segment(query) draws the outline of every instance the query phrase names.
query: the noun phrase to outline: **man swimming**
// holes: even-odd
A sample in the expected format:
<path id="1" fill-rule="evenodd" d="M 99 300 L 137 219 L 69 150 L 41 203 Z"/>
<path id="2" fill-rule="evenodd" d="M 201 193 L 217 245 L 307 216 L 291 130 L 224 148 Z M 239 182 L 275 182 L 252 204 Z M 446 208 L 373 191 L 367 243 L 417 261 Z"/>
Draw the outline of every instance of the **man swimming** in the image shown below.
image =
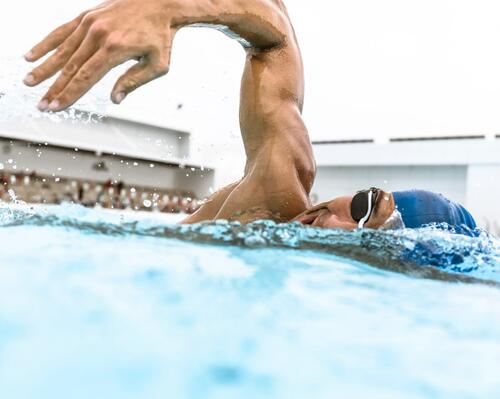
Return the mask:
<path id="1" fill-rule="evenodd" d="M 391 193 L 375 188 L 358 192 L 355 196 L 340 197 L 328 202 L 323 203 L 307 210 L 293 220 L 309 225 L 326 228 L 338 228 L 349 230 L 366 227 L 378 229 L 414 228 L 418 228 L 433 224 L 444 224 L 457 230 L 461 233 L 467 234 L 474 231 L 477 227 L 474 218 L 463 206 L 452 201 L 439 194 L 423 190 L 417 190 L 399 191 Z"/>
<path id="2" fill-rule="evenodd" d="M 242 79 L 240 109 L 240 125 L 247 159 L 243 179 L 215 192 L 197 212 L 186 219 L 185 224 L 218 219 L 236 220 L 245 223 L 261 219 L 270 219 L 280 222 L 296 220 L 320 227 L 352 228 L 361 227 L 379 228 L 387 224 L 395 213 L 395 195 L 378 190 L 370 190 L 366 194 L 366 205 L 373 208 L 365 215 L 350 213 L 357 200 L 347 197 L 339 198 L 311 209 L 309 194 L 313 184 L 316 170 L 310 139 L 301 115 L 304 95 L 304 80 L 302 58 L 292 25 L 282 0 L 109 0 L 56 29 L 26 54 L 25 59 L 33 63 L 56 49 L 43 63 L 25 77 L 25 84 L 35 86 L 59 72 L 59 77 L 37 105 L 41 111 L 60 111 L 73 104 L 114 67 L 132 59 L 139 61 L 115 83 L 111 96 L 112 101 L 118 104 L 135 89 L 168 72 L 173 40 L 177 32 L 184 27 L 201 24 L 221 30 L 241 43 L 246 52 L 246 63 Z"/>

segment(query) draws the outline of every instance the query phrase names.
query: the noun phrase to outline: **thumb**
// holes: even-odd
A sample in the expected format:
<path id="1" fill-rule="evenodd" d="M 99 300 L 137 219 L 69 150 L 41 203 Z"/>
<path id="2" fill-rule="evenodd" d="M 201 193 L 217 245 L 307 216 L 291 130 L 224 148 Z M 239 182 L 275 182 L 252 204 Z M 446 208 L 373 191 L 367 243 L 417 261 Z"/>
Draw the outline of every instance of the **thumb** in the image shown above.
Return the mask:
<path id="1" fill-rule="evenodd" d="M 111 98 L 115 104 L 120 104 L 128 94 L 145 84 L 168 73 L 169 67 L 168 63 L 153 62 L 143 59 L 132 67 L 123 75 L 117 81 L 112 91 Z"/>

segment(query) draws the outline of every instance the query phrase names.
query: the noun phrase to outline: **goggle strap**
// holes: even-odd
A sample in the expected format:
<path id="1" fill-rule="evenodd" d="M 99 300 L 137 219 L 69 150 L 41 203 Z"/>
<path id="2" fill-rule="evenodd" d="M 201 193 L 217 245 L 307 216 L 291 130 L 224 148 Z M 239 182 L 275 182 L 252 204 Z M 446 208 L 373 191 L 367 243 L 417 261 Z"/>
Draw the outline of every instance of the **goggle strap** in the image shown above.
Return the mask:
<path id="1" fill-rule="evenodd" d="M 368 207 L 367 214 L 359 221 L 358 226 L 359 229 L 362 229 L 369 218 L 370 218 L 372 210 L 372 200 L 373 192 L 370 190 L 368 193 Z"/>

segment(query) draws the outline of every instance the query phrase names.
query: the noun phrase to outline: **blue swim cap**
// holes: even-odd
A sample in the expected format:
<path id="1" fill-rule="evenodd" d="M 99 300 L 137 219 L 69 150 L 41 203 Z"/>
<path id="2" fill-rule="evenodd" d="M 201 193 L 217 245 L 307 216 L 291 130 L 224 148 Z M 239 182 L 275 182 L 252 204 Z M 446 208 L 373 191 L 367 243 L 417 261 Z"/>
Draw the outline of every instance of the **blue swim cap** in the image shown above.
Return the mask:
<path id="1" fill-rule="evenodd" d="M 465 225 L 466 229 L 474 230 L 477 226 L 473 217 L 463 206 L 452 201 L 440 194 L 422 190 L 411 190 L 405 191 L 393 192 L 394 199 L 397 207 L 402 216 L 405 226 L 409 228 L 417 228 L 434 223 L 445 223 L 452 227 L 457 229 L 460 233 L 464 233 L 463 228 Z"/>

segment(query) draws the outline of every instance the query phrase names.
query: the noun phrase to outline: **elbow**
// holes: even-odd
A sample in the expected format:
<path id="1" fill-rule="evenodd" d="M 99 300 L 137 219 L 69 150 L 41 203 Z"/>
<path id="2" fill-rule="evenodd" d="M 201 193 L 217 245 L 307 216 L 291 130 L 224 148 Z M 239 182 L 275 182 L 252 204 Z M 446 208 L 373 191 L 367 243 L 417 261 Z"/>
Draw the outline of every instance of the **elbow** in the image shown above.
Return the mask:
<path id="1" fill-rule="evenodd" d="M 291 24 L 285 9 L 280 1 L 272 0 L 265 0 L 255 1 L 241 0 L 239 9 L 243 12 L 235 17 L 232 26 L 227 26 L 233 31 L 244 39 L 249 43 L 249 48 L 253 50 L 269 50 L 274 48 L 281 47 L 286 43 L 289 36 L 293 31 Z"/>

